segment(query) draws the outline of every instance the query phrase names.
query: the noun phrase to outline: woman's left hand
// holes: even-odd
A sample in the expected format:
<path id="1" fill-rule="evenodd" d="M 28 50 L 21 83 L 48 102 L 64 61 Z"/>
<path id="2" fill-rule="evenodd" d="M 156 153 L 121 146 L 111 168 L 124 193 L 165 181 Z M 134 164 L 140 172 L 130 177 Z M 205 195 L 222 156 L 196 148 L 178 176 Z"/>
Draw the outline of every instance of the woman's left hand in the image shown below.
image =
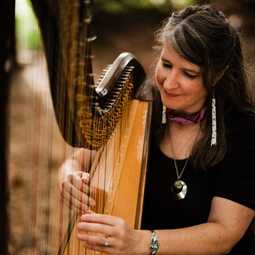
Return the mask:
<path id="1" fill-rule="evenodd" d="M 80 241 L 84 242 L 84 244 L 87 248 L 106 253 L 108 254 L 121 255 L 150 254 L 150 231 L 142 230 L 136 230 L 132 229 L 127 225 L 123 219 L 118 217 L 102 214 L 92 214 L 85 214 L 81 216 L 80 221 L 77 226 L 77 236 Z"/>

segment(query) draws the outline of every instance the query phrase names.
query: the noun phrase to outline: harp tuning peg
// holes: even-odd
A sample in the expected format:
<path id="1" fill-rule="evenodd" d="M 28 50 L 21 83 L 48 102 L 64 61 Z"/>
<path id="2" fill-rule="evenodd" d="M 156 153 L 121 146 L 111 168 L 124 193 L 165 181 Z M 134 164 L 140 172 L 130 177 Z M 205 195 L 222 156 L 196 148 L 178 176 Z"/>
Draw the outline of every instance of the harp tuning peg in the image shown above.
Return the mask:
<path id="1" fill-rule="evenodd" d="M 96 40 L 97 37 L 95 36 L 91 36 L 93 37 L 88 37 L 86 40 L 87 42 L 91 42 L 95 40 Z"/>

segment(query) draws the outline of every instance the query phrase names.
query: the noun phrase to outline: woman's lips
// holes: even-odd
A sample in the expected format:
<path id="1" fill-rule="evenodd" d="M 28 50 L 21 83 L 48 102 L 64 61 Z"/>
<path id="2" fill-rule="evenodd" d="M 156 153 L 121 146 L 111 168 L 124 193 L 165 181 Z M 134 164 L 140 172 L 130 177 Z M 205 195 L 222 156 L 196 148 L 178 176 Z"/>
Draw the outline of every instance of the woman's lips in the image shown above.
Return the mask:
<path id="1" fill-rule="evenodd" d="M 177 97 L 181 95 L 178 94 L 171 93 L 164 91 L 166 96 L 169 97 Z"/>

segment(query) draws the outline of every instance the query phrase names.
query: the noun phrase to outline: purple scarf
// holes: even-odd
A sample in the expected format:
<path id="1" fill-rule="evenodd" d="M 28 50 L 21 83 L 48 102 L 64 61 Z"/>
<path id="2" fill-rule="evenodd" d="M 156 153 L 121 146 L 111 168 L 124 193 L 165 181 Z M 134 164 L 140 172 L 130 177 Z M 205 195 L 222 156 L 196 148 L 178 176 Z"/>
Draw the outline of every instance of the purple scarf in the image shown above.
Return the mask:
<path id="1" fill-rule="evenodd" d="M 183 125 L 196 124 L 198 123 L 204 118 L 205 114 L 205 108 L 203 108 L 199 111 L 195 113 L 188 113 L 182 112 L 167 108 L 166 113 L 166 117 L 168 121 L 173 121 Z"/>

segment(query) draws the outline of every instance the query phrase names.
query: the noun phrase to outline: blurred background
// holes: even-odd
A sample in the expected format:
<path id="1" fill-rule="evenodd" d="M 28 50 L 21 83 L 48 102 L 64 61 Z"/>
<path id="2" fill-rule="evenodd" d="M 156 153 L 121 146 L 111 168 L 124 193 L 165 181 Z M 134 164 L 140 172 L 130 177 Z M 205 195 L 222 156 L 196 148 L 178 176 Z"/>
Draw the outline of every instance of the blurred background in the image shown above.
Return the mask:
<path id="1" fill-rule="evenodd" d="M 49 81 L 40 30 L 30 0 L 16 0 L 15 15 L 15 37 L 8 43 L 12 59 L 12 71 L 10 76 L 9 91 L 1 97 L 1 103 L 3 110 L 7 104 L 7 125 L 4 131 L 8 139 L 3 138 L 7 147 L 6 163 L 3 167 L 7 169 L 5 175 L 2 169 L 2 177 L 8 179 L 8 187 L 5 185 L 8 198 L 9 237 L 8 244 L 9 253 L 17 255 L 38 254 L 55 254 L 65 228 L 59 228 L 62 209 L 58 194 L 58 169 L 65 158 L 73 152 L 73 148 L 67 145 L 61 136 L 55 120 L 49 88 Z M 92 33 L 98 37 L 93 45 L 94 67 L 95 77 L 99 76 L 102 69 L 113 61 L 120 52 L 127 51 L 132 52 L 144 66 L 148 74 L 152 74 L 155 61 L 155 53 L 153 49 L 155 31 L 160 28 L 163 20 L 174 10 L 193 4 L 211 3 L 228 15 L 230 21 L 242 34 L 250 82 L 254 89 L 255 83 L 254 60 L 255 54 L 255 0 L 218 0 L 212 1 L 176 0 L 94 0 Z M 10 70 L 8 61 L 3 65 L 6 72 Z"/>

